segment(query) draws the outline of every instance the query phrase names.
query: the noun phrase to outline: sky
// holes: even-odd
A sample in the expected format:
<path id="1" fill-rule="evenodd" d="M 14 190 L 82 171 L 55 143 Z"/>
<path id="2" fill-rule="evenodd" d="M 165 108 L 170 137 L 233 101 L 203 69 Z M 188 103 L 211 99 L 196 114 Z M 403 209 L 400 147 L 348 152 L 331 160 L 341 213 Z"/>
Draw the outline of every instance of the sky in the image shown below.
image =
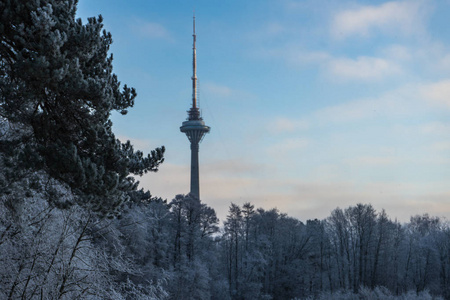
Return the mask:
<path id="1" fill-rule="evenodd" d="M 326 218 L 336 207 L 345 208 L 359 203 L 370 204 L 378 211 L 384 209 L 392 219 L 407 222 L 412 215 L 427 213 L 435 216 L 450 217 L 450 34 L 450 0 L 418 1 L 276 0 L 176 1 L 136 0 L 79 0 L 78 15 L 86 23 L 87 17 L 103 15 L 106 30 L 113 35 L 114 70 L 121 82 L 136 88 L 138 95 L 135 105 L 126 116 L 113 113 L 113 130 L 119 139 L 132 141 L 136 148 L 147 152 L 162 145 L 166 147 L 165 161 L 158 172 L 139 177 L 142 187 L 151 191 L 152 195 L 171 200 L 175 195 L 189 193 L 190 148 L 188 139 L 179 129 L 191 105 L 192 47 L 192 16 L 195 9 L 197 41 L 197 75 L 199 79 L 199 99 L 204 121 L 212 129 L 200 145 L 200 192 L 202 201 L 215 209 L 220 219 L 224 220 L 231 202 L 241 205 L 246 202 L 265 209 L 275 208 L 302 221 Z"/>

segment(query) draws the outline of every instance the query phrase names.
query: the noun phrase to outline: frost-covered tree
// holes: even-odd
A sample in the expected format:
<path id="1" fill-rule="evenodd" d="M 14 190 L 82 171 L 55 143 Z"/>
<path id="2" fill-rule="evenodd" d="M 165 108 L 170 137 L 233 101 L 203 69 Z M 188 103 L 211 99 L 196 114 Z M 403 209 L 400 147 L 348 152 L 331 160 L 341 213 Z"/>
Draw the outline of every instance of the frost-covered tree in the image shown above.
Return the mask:
<path id="1" fill-rule="evenodd" d="M 107 271 L 121 295 L 127 295 L 132 299 L 168 299 L 167 284 L 172 275 L 170 269 L 170 244 L 170 212 L 166 201 L 157 198 L 151 201 L 128 202 L 120 218 L 111 220 L 107 230 L 99 231 L 94 236 L 95 246 L 101 249 L 106 249 L 110 259 L 110 263 Z"/>
<path id="2" fill-rule="evenodd" d="M 170 271 L 168 260 L 165 258 L 170 227 L 169 222 L 167 205 L 161 201 L 127 203 L 127 209 L 123 211 L 120 219 L 99 218 L 97 214 L 78 205 L 73 205 L 66 209 L 56 207 L 49 202 L 43 188 L 40 194 L 34 191 L 28 196 L 24 193 L 20 195 L 4 195 L 0 197 L 0 299 L 166 299 L 168 295 L 166 289 Z M 54 182 L 52 184 L 59 197 L 71 197 L 70 191 Z"/>
<path id="3" fill-rule="evenodd" d="M 405 274 L 405 278 L 408 288 L 413 288 L 418 292 L 428 290 L 435 292 L 439 290 L 440 286 L 439 278 L 441 266 L 441 261 L 439 256 L 438 249 L 435 244 L 441 225 L 440 219 L 436 217 L 431 217 L 427 214 L 410 217 L 411 221 L 407 226 L 408 234 L 408 248 Z"/>
<path id="4" fill-rule="evenodd" d="M 375 222 L 376 214 L 375 209 L 370 205 L 357 204 L 357 205 L 346 210 L 346 214 L 350 222 L 351 228 L 353 260 L 353 275 L 354 273 L 353 288 L 356 293 L 360 285 L 367 286 L 369 283 L 370 265 L 369 260 L 370 260 L 373 248 L 373 243 L 376 220 Z"/>
<path id="5" fill-rule="evenodd" d="M 81 203 L 102 214 L 114 214 L 120 206 L 136 188 L 137 184 L 129 174 L 140 175 L 149 171 L 156 171 L 163 159 L 164 147 L 158 148 L 145 157 L 141 151 L 135 151 L 129 142 L 122 143 L 113 135 L 110 113 L 116 111 L 126 114 L 128 108 L 133 107 L 136 91 L 126 86 L 121 87 L 116 75 L 112 71 L 112 55 L 107 54 L 112 41 L 111 34 L 102 30 L 102 16 L 90 18 L 86 24 L 76 17 L 77 0 L 14 0 L 0 2 L 0 15 L 2 21 L 0 25 L 0 122 L 16 131 L 14 137 L 0 140 L 3 165 L 0 189 L 1 193 L 11 193 L 11 183 L 24 178 L 28 172 L 43 170 L 52 177 L 68 185 L 76 197 L 76 202 Z"/>
<path id="6" fill-rule="evenodd" d="M 1 195 L 0 200 L 0 299 L 86 299 L 100 297 L 110 297 L 117 292 L 107 272 L 108 260 L 106 253 L 100 248 L 95 248 L 92 238 L 92 229 L 96 224 L 100 228 L 105 228 L 106 219 L 100 221 L 95 214 L 75 205 L 65 210 L 57 208 L 47 201 L 45 192 L 38 193 L 34 192 L 28 196 L 24 194 L 19 198 L 15 195 Z M 63 188 L 54 183 L 54 187 L 62 197 L 71 197 Z"/>
<path id="7" fill-rule="evenodd" d="M 242 212 L 240 206 L 233 203 L 232 202 L 229 208 L 229 213 L 226 220 L 224 224 L 226 246 L 228 250 L 226 253 L 227 255 L 227 275 L 229 282 L 229 286 L 230 290 L 233 294 L 237 294 L 239 291 L 239 268 L 241 260 L 240 249 L 239 247 L 242 236 Z"/>
<path id="8" fill-rule="evenodd" d="M 197 198 L 190 194 L 188 195 L 178 195 L 170 202 L 171 222 L 171 246 L 172 244 L 171 267 L 173 268 L 171 285 L 167 287 L 170 294 L 170 299 L 206 299 L 215 298 L 211 293 L 212 290 L 219 291 L 218 286 L 223 285 L 223 278 L 218 272 L 215 257 L 216 248 L 215 243 L 212 237 L 218 230 L 218 220 L 214 210 L 203 203 Z"/>

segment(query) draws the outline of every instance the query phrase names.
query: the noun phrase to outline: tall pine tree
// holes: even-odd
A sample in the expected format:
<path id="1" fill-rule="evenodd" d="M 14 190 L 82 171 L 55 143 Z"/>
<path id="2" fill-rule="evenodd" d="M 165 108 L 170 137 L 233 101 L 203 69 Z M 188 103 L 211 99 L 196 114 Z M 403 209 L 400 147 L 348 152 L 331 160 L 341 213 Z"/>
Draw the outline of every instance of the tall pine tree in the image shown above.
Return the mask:
<path id="1" fill-rule="evenodd" d="M 8 193 L 12 183 L 37 170 L 42 171 L 69 186 L 79 202 L 104 215 L 114 214 L 122 203 L 136 190 L 137 184 L 131 175 L 141 175 L 150 171 L 157 171 L 159 164 L 163 162 L 164 147 L 157 148 L 146 156 L 141 151 L 135 151 L 130 143 L 122 143 L 113 135 L 110 117 L 113 110 L 126 114 L 128 108 L 133 106 L 136 93 L 134 89 L 120 84 L 116 75 L 112 71 L 112 55 L 107 54 L 112 41 L 111 34 L 103 30 L 102 17 L 90 18 L 86 24 L 76 17 L 77 0 L 11 0 L 0 2 L 0 114 L 1 127 L 10 134 L 6 139 L 4 134 L 0 140 L 0 155 L 2 171 L 0 178 L 0 193 Z"/>

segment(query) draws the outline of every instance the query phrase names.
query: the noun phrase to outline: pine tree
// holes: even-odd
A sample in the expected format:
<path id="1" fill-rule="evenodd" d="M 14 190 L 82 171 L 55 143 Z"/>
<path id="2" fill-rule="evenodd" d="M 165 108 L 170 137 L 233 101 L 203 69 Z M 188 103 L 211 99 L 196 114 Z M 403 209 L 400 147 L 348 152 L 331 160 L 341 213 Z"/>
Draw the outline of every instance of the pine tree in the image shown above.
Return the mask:
<path id="1" fill-rule="evenodd" d="M 164 147 L 157 148 L 145 157 L 141 151 L 135 151 L 129 142 L 121 143 L 112 133 L 111 111 L 118 111 L 125 115 L 128 108 L 133 106 L 137 91 L 126 85 L 122 87 L 112 69 L 113 56 L 107 53 L 112 41 L 111 34 L 103 30 L 102 16 L 90 18 L 86 24 L 75 18 L 77 0 L 13 0 L 0 2 L 0 117 L 1 127 L 16 131 L 9 139 L 0 139 L 0 156 L 3 173 L 0 177 L 0 192 L 7 194 L 12 183 L 21 180 L 30 172 L 41 170 L 69 186 L 79 202 L 104 215 L 114 214 L 120 206 L 136 190 L 137 184 L 129 174 L 140 175 L 150 171 L 157 171 L 159 164 L 163 162 Z"/>

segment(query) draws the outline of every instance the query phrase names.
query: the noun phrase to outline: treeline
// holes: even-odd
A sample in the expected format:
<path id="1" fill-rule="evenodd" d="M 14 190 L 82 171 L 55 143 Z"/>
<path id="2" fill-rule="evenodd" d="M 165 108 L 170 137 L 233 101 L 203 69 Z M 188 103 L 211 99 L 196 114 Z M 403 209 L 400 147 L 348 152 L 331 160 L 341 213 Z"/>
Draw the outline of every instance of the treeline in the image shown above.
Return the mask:
<path id="1" fill-rule="evenodd" d="M 441 295 L 446 299 L 450 299 L 450 232 L 449 223 L 427 215 L 412 217 L 409 223 L 405 224 L 390 220 L 384 211 L 378 212 L 370 205 L 358 204 L 343 210 L 339 208 L 332 211 L 330 216 L 323 220 L 308 220 L 305 224 L 274 209 L 268 211 L 261 209 L 254 210 L 253 205 L 246 203 L 242 207 L 232 204 L 225 222 L 224 231 L 221 241 L 221 254 L 222 269 L 226 271 L 230 292 L 233 299 L 287 299 L 311 297 L 315 299 L 325 292 L 332 294 L 339 291 L 350 291 L 356 294 L 362 287 L 372 290 L 379 286 L 387 289 L 391 295 L 401 295 L 413 291 L 417 293 L 428 291 L 433 295 Z"/>
<path id="2" fill-rule="evenodd" d="M 438 218 L 425 215 L 412 217 L 409 223 L 403 224 L 390 220 L 384 211 L 376 212 L 371 205 L 360 204 L 343 209 L 336 208 L 325 220 L 309 220 L 305 223 L 281 213 L 276 209 L 256 209 L 248 202 L 241 207 L 232 203 L 228 215 L 221 230 L 214 210 L 191 196 L 178 195 L 171 202 L 143 197 L 129 200 L 119 218 L 109 219 L 103 218 L 79 206 L 62 209 L 52 206 L 44 196 L 48 186 L 42 186 L 42 193 L 26 191 L 14 195 L 2 196 L 0 206 L 0 298 L 5 299 L 254 299 L 436 299 L 449 299 L 450 249 L 450 225 Z M 60 187 L 53 185 L 61 197 L 71 197 Z"/>

